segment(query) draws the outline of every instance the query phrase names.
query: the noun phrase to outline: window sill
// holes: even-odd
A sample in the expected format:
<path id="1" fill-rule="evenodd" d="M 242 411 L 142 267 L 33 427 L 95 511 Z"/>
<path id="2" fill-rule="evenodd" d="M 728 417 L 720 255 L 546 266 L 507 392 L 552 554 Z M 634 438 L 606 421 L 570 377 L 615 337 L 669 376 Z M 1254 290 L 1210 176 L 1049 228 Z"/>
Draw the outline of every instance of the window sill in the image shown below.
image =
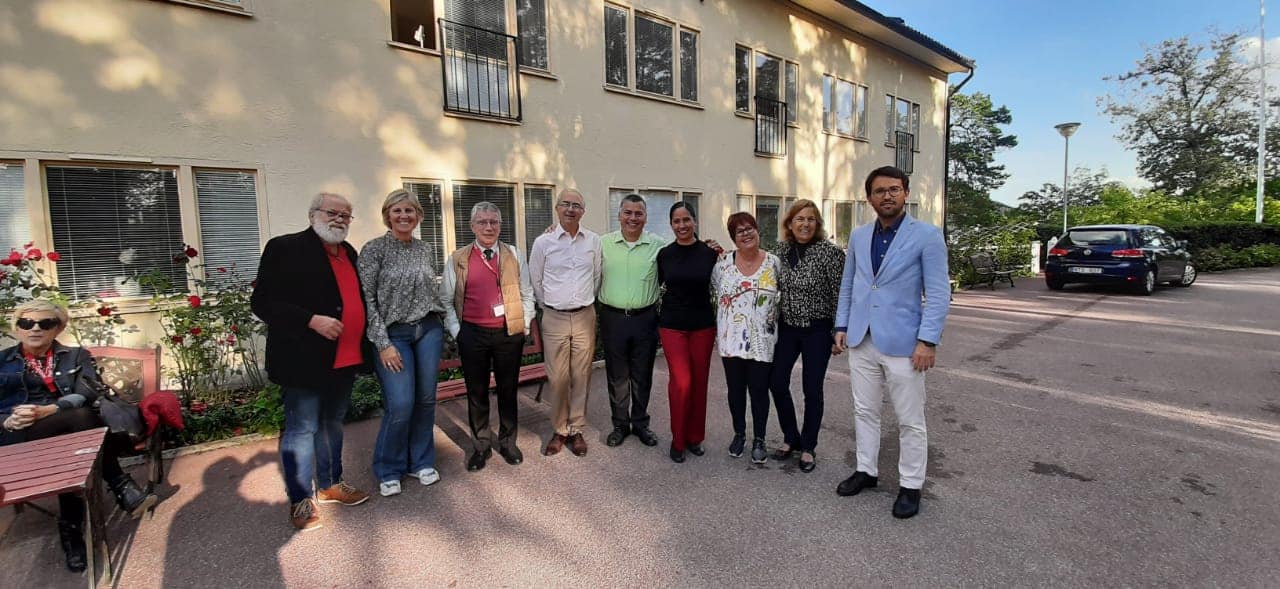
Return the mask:
<path id="1" fill-rule="evenodd" d="M 773 154 L 758 152 L 758 151 L 753 153 L 757 157 L 768 159 L 780 160 L 784 160 L 788 158 L 787 154 Z"/>
<path id="2" fill-rule="evenodd" d="M 754 115 L 749 111 L 745 111 L 735 110 L 734 112 L 735 116 L 746 119 L 750 120 L 754 120 Z"/>
<path id="3" fill-rule="evenodd" d="M 701 104 L 679 100 L 665 96 L 613 85 L 606 84 L 602 86 L 605 91 L 674 105 L 697 110 L 706 110 Z"/>
<path id="4" fill-rule="evenodd" d="M 388 40 L 386 42 L 389 47 L 408 51 L 416 53 L 431 55 L 439 57 L 440 53 L 438 50 L 430 48 L 426 48 L 414 45 L 403 43 L 396 41 Z"/>
<path id="5" fill-rule="evenodd" d="M 822 134 L 832 136 L 844 139 L 848 139 L 859 142 L 868 143 L 868 139 L 864 136 L 860 136 L 841 133 L 837 131 L 835 132 L 823 129 Z"/>
<path id="6" fill-rule="evenodd" d="M 549 71 L 529 67 L 525 66 L 520 66 L 519 73 L 527 75 L 542 78 L 554 81 L 559 81 L 559 77 Z"/>
<path id="7" fill-rule="evenodd" d="M 241 16 L 252 17 L 253 13 L 247 1 L 243 3 L 238 7 L 232 4 L 219 2 L 215 0 L 159 0 L 157 1 L 184 5 Z"/>
<path id="8" fill-rule="evenodd" d="M 448 117 L 473 120 L 511 126 L 522 126 L 522 121 L 518 121 L 506 119 L 494 118 L 442 110 L 443 115 Z"/>

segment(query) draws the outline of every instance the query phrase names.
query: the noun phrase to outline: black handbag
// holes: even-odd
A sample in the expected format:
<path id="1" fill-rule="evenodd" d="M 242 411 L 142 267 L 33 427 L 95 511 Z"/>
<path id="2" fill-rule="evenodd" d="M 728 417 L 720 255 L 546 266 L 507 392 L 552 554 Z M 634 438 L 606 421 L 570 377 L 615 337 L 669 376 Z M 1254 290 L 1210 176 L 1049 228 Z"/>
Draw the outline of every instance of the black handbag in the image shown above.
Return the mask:
<path id="1" fill-rule="evenodd" d="M 111 392 L 99 396 L 95 405 L 102 420 L 112 434 L 126 433 L 132 442 L 137 443 L 144 439 L 146 428 L 139 408 Z"/>

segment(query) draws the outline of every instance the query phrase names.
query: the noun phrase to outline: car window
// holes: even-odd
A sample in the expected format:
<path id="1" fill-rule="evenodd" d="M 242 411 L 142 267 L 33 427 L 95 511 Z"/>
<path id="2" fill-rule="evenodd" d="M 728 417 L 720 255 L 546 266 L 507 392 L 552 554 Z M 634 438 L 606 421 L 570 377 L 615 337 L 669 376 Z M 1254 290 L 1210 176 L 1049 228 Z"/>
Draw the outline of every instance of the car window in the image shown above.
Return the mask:
<path id="1" fill-rule="evenodd" d="M 1098 229 L 1096 230 L 1071 230 L 1063 241 L 1069 245 L 1092 246 L 1100 246 L 1104 245 L 1117 246 L 1129 245 L 1127 231 L 1122 229 Z"/>

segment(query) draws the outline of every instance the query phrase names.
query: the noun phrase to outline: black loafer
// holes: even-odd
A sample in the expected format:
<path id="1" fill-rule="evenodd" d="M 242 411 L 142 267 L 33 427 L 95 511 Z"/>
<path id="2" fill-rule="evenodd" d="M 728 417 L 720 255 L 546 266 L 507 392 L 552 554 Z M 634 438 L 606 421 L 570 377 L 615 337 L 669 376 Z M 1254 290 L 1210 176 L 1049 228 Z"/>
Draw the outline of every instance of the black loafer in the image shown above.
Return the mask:
<path id="1" fill-rule="evenodd" d="M 633 432 L 642 443 L 647 446 L 656 446 L 658 442 L 658 439 L 655 433 L 647 427 L 640 428 L 633 428 Z"/>
<path id="2" fill-rule="evenodd" d="M 692 444 L 687 446 L 686 450 L 690 453 L 696 456 L 702 456 L 705 454 L 705 450 L 701 444 Z"/>
<path id="3" fill-rule="evenodd" d="M 892 511 L 893 517 L 900 519 L 905 519 L 913 517 L 919 512 L 921 492 L 919 489 L 914 489 L 900 488 L 898 496 L 893 506 Z"/>
<path id="4" fill-rule="evenodd" d="M 515 445 L 508 447 L 499 447 L 499 453 L 508 464 L 513 465 L 520 465 L 523 461 L 523 456 L 521 451 Z"/>
<path id="5" fill-rule="evenodd" d="M 790 459 L 796 452 L 793 446 L 784 450 L 780 448 L 774 451 L 770 458 L 775 461 L 784 461 Z"/>
<path id="6" fill-rule="evenodd" d="M 853 496 L 868 488 L 873 488 L 877 486 L 878 482 L 878 478 L 861 471 L 856 471 L 853 475 L 839 484 L 837 488 L 837 494 L 841 496 Z"/>
<path id="7" fill-rule="evenodd" d="M 800 471 L 806 473 L 812 472 L 816 466 L 816 455 L 809 453 L 815 457 L 811 460 L 805 460 L 802 454 L 798 461 L 798 466 Z"/>
<path id="8" fill-rule="evenodd" d="M 467 462 L 467 470 L 472 472 L 481 470 L 485 467 L 487 459 L 492 455 L 492 449 L 487 449 L 482 452 L 476 452 L 472 453 Z"/>
<path id="9" fill-rule="evenodd" d="M 672 447 L 670 450 L 669 455 L 672 461 L 676 463 L 681 463 L 685 462 L 685 456 L 684 452 Z"/>
<path id="10" fill-rule="evenodd" d="M 606 445 L 610 447 L 615 447 L 621 444 L 630 433 L 629 428 L 622 426 L 616 426 L 608 435 L 606 439 Z"/>

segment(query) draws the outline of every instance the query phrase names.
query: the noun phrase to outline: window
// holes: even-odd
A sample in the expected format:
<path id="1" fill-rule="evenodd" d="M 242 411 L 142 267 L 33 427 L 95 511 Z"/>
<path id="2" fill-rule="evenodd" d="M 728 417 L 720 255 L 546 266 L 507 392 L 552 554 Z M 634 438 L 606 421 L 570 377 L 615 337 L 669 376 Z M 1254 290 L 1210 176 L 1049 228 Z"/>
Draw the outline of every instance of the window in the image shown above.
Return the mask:
<path id="1" fill-rule="evenodd" d="M 687 192 L 682 194 L 681 201 L 685 202 L 692 206 L 695 216 L 701 214 L 700 202 L 701 194 L 694 192 Z"/>
<path id="2" fill-rule="evenodd" d="M 549 69 L 547 42 L 547 24 L 545 0 L 515 0 L 517 25 L 517 35 L 520 40 L 520 48 L 519 65 L 545 71 Z"/>
<path id="3" fill-rule="evenodd" d="M 508 34 L 506 0 L 445 0 L 444 7 L 445 18 L 440 22 L 442 67 L 444 71 L 444 111 L 477 117 L 516 121 L 522 120 L 522 103 L 517 63 L 522 59 L 515 36 Z"/>
<path id="4" fill-rule="evenodd" d="M 455 182 L 452 186 L 455 230 L 455 247 L 462 247 L 474 241 L 475 235 L 471 228 L 470 221 L 471 209 L 477 203 L 487 201 L 497 206 L 500 212 L 502 222 L 499 238 L 503 243 L 516 245 L 515 186 L 510 184 L 475 184 Z"/>
<path id="5" fill-rule="evenodd" d="M 257 199 L 256 176 L 253 172 L 225 170 L 197 169 L 193 171 L 200 227 L 205 280 L 215 286 L 229 286 L 232 278 L 249 281 L 257 274 L 260 246 Z M 234 269 L 236 277 L 217 269 Z"/>
<path id="6" fill-rule="evenodd" d="M 905 205 L 905 212 L 914 218 L 919 218 L 919 203 L 913 202 L 906 202 Z"/>
<path id="7" fill-rule="evenodd" d="M 607 4 L 605 8 L 605 80 L 607 84 L 696 103 L 698 95 L 698 79 L 697 62 L 698 32 L 657 16 Z M 628 49 L 629 25 L 634 32 L 634 54 Z M 628 74 L 628 60 L 634 63 L 634 81 Z"/>
<path id="8" fill-rule="evenodd" d="M 798 64 L 738 44 L 735 49 L 735 109 L 742 113 L 753 113 L 754 97 L 785 102 L 787 106 L 786 122 L 794 125 L 796 121 L 796 103 L 798 99 Z"/>
<path id="9" fill-rule="evenodd" d="M 774 197 L 757 196 L 755 200 L 755 211 L 754 215 L 759 226 L 760 244 L 762 248 L 766 248 L 778 242 L 779 234 L 781 199 Z"/>
<path id="10" fill-rule="evenodd" d="M 919 150 L 920 134 L 920 105 L 902 98 L 887 94 L 885 98 L 886 120 L 886 144 L 891 145 L 896 145 L 896 132 L 905 132 L 912 134 L 912 144 L 911 148 L 914 152 Z"/>
<path id="11" fill-rule="evenodd" d="M 75 298 L 151 295 L 139 291 L 139 286 L 128 278 L 155 268 L 172 284 L 171 292 L 185 291 L 187 284 L 186 267 L 172 262 L 172 256 L 184 248 L 178 192 L 177 170 L 173 169 L 105 168 L 57 165 L 45 168 L 53 246 L 63 257 L 56 267 L 59 284 L 63 292 Z"/>
<path id="12" fill-rule="evenodd" d="M 10 249 L 18 248 L 32 240 L 28 219 L 24 185 L 24 169 L 20 162 L 0 162 L 0 207 L 5 213 L 4 221 L 0 221 L 0 256 L 8 255 Z"/>
<path id="13" fill-rule="evenodd" d="M 692 200 L 696 202 L 701 193 L 697 192 L 684 192 L 666 189 L 649 189 L 611 188 L 609 192 L 608 231 L 616 231 L 620 229 L 618 214 L 623 197 L 629 194 L 636 193 L 641 195 L 646 201 L 647 220 L 645 230 L 661 236 L 669 240 L 674 239 L 674 234 L 671 230 L 668 218 L 670 207 L 678 200 Z"/>
<path id="14" fill-rule="evenodd" d="M 822 91 L 823 95 L 823 131 L 851 137 L 866 138 L 867 99 L 867 87 L 824 74 Z"/>
<path id="15" fill-rule="evenodd" d="M 854 213 L 854 202 L 845 201 L 835 202 L 833 225 L 834 228 L 832 236 L 838 245 L 847 248 L 849 236 L 857 220 Z"/>
<path id="16" fill-rule="evenodd" d="M 553 188 L 549 186 L 541 186 L 525 185 L 524 190 L 524 219 L 525 241 L 523 252 L 527 256 L 532 249 L 534 240 L 546 230 L 556 220 Z"/>
<path id="17" fill-rule="evenodd" d="M 432 261 L 437 277 L 443 272 L 445 251 L 444 232 L 444 224 L 441 193 L 441 183 L 428 181 L 405 181 L 402 186 L 414 194 L 423 210 L 423 215 L 419 227 L 420 238 L 432 246 L 434 257 Z"/>
<path id="18" fill-rule="evenodd" d="M 445 19 L 492 32 L 517 36 L 520 40 L 520 51 L 517 59 L 520 66 L 549 71 L 546 0 L 443 0 Z M 436 0 L 390 0 L 391 41 L 427 49 L 438 49 L 437 11 Z M 515 31 L 509 30 L 507 19 L 508 2 L 512 3 L 515 16 Z"/>
<path id="19" fill-rule="evenodd" d="M 433 0 L 390 0 L 390 7 L 392 40 L 396 42 L 428 49 L 437 49 L 436 38 L 435 9 Z"/>
<path id="20" fill-rule="evenodd" d="M 753 197 L 749 195 L 739 194 L 737 197 L 737 210 L 734 212 L 742 212 L 751 211 L 753 207 L 752 205 Z"/>

